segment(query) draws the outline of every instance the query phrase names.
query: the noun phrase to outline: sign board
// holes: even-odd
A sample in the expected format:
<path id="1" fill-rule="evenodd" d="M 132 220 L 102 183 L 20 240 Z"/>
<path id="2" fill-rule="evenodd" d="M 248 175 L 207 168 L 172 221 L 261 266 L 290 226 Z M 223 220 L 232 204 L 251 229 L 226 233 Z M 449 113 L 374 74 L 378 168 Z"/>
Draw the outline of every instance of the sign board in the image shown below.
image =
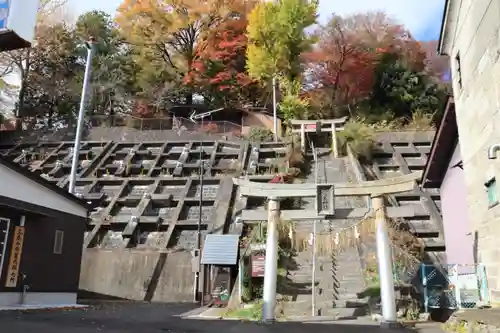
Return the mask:
<path id="1" fill-rule="evenodd" d="M 7 20 L 9 16 L 10 8 L 10 4 L 11 0 L 0 0 L 0 30 L 7 29 Z"/>
<path id="2" fill-rule="evenodd" d="M 254 244 L 250 244 L 250 250 L 254 252 L 257 251 L 265 251 L 266 249 L 266 244 L 264 243 L 257 244 L 253 243 Z"/>
<path id="3" fill-rule="evenodd" d="M 251 257 L 251 276 L 254 277 L 264 277 L 265 257 L 264 255 L 256 255 Z"/>
<path id="4" fill-rule="evenodd" d="M 335 215 L 334 196 L 334 186 L 330 184 L 318 184 L 316 194 L 316 210 L 318 215 L 320 216 Z"/>
<path id="5" fill-rule="evenodd" d="M 18 282 L 19 272 L 22 252 L 24 237 L 25 229 L 24 227 L 16 226 L 13 233 L 12 244 L 9 263 L 8 267 L 5 287 L 12 288 L 16 287 Z"/>

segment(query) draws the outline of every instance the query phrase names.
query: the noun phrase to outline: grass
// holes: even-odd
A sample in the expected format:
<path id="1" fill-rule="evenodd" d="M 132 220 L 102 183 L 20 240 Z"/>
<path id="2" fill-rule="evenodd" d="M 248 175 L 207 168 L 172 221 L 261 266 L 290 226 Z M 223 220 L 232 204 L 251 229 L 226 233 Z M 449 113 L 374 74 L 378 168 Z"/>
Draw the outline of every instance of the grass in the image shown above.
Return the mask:
<path id="1" fill-rule="evenodd" d="M 262 319 L 262 301 L 257 302 L 252 304 L 249 304 L 245 307 L 232 310 L 229 310 L 224 316 L 224 317 L 229 318 L 247 320 L 252 320 L 257 321 Z"/>
<path id="2" fill-rule="evenodd" d="M 362 291 L 363 292 L 358 293 L 358 297 L 361 298 L 367 298 L 365 297 L 373 298 L 380 297 L 381 293 L 380 286 L 379 284 L 376 284 L 369 286 Z"/>

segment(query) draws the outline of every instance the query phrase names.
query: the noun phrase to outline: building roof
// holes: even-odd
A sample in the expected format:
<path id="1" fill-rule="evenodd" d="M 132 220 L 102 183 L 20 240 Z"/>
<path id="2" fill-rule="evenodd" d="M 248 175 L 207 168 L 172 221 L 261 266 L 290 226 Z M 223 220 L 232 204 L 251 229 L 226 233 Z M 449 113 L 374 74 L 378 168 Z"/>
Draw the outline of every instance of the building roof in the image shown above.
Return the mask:
<path id="1" fill-rule="evenodd" d="M 453 97 L 449 97 L 443 116 L 432 142 L 431 151 L 426 163 L 423 174 L 421 183 L 424 188 L 439 187 L 446 173 L 446 170 L 454 152 L 454 150 L 458 141 L 458 131 L 455 112 L 455 106 Z"/>
<path id="2" fill-rule="evenodd" d="M 35 182 L 58 195 L 79 205 L 87 209 L 90 208 L 87 201 L 83 200 L 68 192 L 64 189 L 49 181 L 40 176 L 39 172 L 33 172 L 26 168 L 16 163 L 10 159 L 4 156 L 0 156 L 0 165 L 4 166 L 17 173 Z"/>
<path id="3" fill-rule="evenodd" d="M 205 239 L 202 253 L 201 262 L 202 264 L 221 265 L 223 266 L 236 265 L 239 247 L 239 235 L 225 234 L 208 234 Z"/>
<path id="4" fill-rule="evenodd" d="M 445 0 L 442 18 L 441 25 L 440 33 L 438 42 L 438 46 L 437 50 L 438 54 L 443 55 L 442 50 L 444 39 L 445 28 L 447 16 L 449 10 L 450 0 Z"/>

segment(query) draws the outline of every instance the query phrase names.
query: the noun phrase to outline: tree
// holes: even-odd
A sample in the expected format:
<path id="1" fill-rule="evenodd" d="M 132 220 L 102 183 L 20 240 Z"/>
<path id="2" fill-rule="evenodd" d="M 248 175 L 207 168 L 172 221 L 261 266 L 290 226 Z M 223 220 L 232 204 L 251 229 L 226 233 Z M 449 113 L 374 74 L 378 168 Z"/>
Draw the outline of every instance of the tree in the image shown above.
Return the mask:
<path id="1" fill-rule="evenodd" d="M 247 32 L 249 43 L 247 50 L 247 66 L 250 76 L 261 81 L 268 81 L 272 75 L 282 76 L 291 81 L 295 81 L 302 73 L 301 55 L 310 49 L 314 42 L 313 38 L 306 33 L 306 29 L 316 23 L 318 6 L 318 1 L 298 0 L 283 0 L 279 2 L 262 2 L 257 5 L 250 14 Z"/>
<path id="2" fill-rule="evenodd" d="M 414 71 L 406 67 L 404 62 L 399 61 L 399 55 L 392 53 L 386 53 L 380 60 L 375 72 L 375 78 L 372 95 L 369 102 L 371 109 L 371 116 L 376 117 L 387 117 L 387 115 L 398 118 L 411 118 L 412 114 L 418 112 L 420 113 L 433 114 L 440 112 L 446 99 L 446 91 L 443 89 L 424 72 L 420 72 Z"/>
<path id="3" fill-rule="evenodd" d="M 437 49 L 438 41 L 428 41 L 426 42 L 421 42 L 422 49 L 425 51 L 426 55 L 425 65 L 426 73 L 436 79 L 436 81 L 444 83 L 448 81 L 450 70 L 450 66 L 449 57 L 440 55 L 437 53 Z"/>
<path id="4" fill-rule="evenodd" d="M 368 12 L 343 17 L 333 16 L 328 23 L 317 30 L 319 41 L 313 51 L 307 54 L 306 58 L 308 63 L 310 95 L 314 102 L 315 114 L 325 117 L 338 117 L 346 114 L 355 115 L 371 113 L 364 102 L 371 101 L 380 78 L 385 69 L 381 71 L 380 63 L 389 55 L 393 55 L 392 60 L 398 64 L 399 68 L 412 73 L 419 73 L 424 70 L 426 55 L 420 44 L 412 38 L 411 34 L 402 26 L 394 22 L 383 13 L 377 12 Z"/>
<path id="5" fill-rule="evenodd" d="M 74 79 L 83 69 L 82 65 L 78 63 L 75 51 L 77 45 L 72 31 L 64 23 L 51 26 L 39 25 L 37 29 L 36 40 L 36 47 L 31 50 L 29 66 L 24 84 L 24 100 L 22 112 L 23 116 L 34 117 L 42 120 L 50 128 L 58 117 L 64 118 L 72 113 L 76 114 L 81 88 Z"/>
<path id="6" fill-rule="evenodd" d="M 19 78 L 19 87 L 14 87 L 9 85 L 3 86 L 7 89 L 2 92 L 12 95 L 14 90 L 18 90 L 18 95 L 15 108 L 17 113 L 22 116 L 24 102 L 26 93 L 26 84 L 33 62 L 33 51 L 34 47 L 28 48 L 11 51 L 0 54 L 0 63 L 3 69 L 9 69 L 7 74 L 17 75 Z M 68 0 L 41 0 L 39 4 L 38 11 L 36 33 L 41 25 L 49 25 L 55 22 L 63 22 L 65 18 L 64 15 L 64 9 Z"/>
<path id="7" fill-rule="evenodd" d="M 81 15 L 78 19 L 75 26 L 75 35 L 78 41 L 81 45 L 88 40 L 89 37 L 94 37 L 96 41 L 95 51 L 93 59 L 91 83 L 91 98 L 89 109 L 98 114 L 113 113 L 118 110 L 123 112 L 128 110 L 128 105 L 127 101 L 137 92 L 137 87 L 135 75 L 138 69 L 132 58 L 131 48 L 125 44 L 122 38 L 109 15 L 101 11 L 91 11 Z M 77 53 L 82 64 L 86 61 L 87 52 L 84 47 L 79 47 Z M 80 83 L 84 78 L 78 77 Z"/>
<path id="8" fill-rule="evenodd" d="M 120 7 L 116 19 L 123 37 L 135 47 L 137 61 L 142 68 L 139 76 L 143 90 L 153 91 L 158 95 L 165 95 L 165 81 L 171 81 L 181 84 L 185 76 L 191 69 L 200 51 L 197 44 L 206 33 L 231 13 L 231 7 L 232 1 L 210 0 L 205 1 L 189 0 L 161 0 L 157 1 L 143 0 L 125 0 Z M 185 91 L 184 102 L 192 105 L 192 90 Z"/>
<path id="9" fill-rule="evenodd" d="M 310 50 L 315 40 L 313 36 L 307 34 L 306 29 L 316 23 L 318 6 L 318 0 L 283 0 L 278 2 L 261 2 L 250 12 L 247 34 L 249 40 L 247 50 L 247 68 L 250 76 L 264 84 L 269 82 L 273 76 L 278 78 L 281 92 L 284 97 L 279 107 L 287 119 L 299 117 L 308 106 L 308 101 L 301 97 L 303 63 L 300 59 L 304 53 Z"/>
<path id="10" fill-rule="evenodd" d="M 351 30 L 352 19 L 335 16 L 325 25 L 318 30 L 319 41 L 314 50 L 307 55 L 310 78 L 312 82 L 311 86 L 325 95 L 320 97 L 330 99 L 329 107 L 334 107 L 333 112 L 325 116 L 339 116 L 343 114 L 335 114 L 339 107 L 349 107 L 369 97 L 373 86 L 373 74 L 378 55 L 369 44 L 359 30 Z"/>
<path id="11" fill-rule="evenodd" d="M 239 102 L 246 101 L 252 98 L 258 88 L 246 72 L 246 63 L 245 54 L 248 40 L 245 33 L 247 26 L 247 12 L 244 11 L 219 23 L 218 26 L 205 35 L 201 42 L 197 46 L 197 55 L 196 59 L 193 63 L 192 68 L 185 78 L 185 82 L 192 85 L 209 101 L 216 106 L 224 106 L 233 105 Z"/>

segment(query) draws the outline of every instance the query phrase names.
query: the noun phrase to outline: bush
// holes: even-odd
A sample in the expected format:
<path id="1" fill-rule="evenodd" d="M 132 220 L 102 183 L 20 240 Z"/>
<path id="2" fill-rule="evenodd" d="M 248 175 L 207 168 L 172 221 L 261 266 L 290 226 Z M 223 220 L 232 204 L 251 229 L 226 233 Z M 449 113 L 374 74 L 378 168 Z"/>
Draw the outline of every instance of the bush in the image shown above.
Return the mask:
<path id="1" fill-rule="evenodd" d="M 435 114 L 426 112 L 422 110 L 415 110 L 412 114 L 411 118 L 408 121 L 406 125 L 406 129 L 419 130 L 431 130 L 435 128 L 434 124 L 434 120 Z"/>
<path id="2" fill-rule="evenodd" d="M 260 127 L 254 127 L 256 128 L 251 128 L 250 132 L 248 136 L 248 139 L 253 142 L 266 142 L 273 141 L 274 137 L 274 136 L 273 132 L 269 129 Z"/>
<path id="3" fill-rule="evenodd" d="M 339 147 L 340 152 L 346 155 L 347 153 L 347 146 L 349 146 L 356 158 L 370 160 L 374 144 L 374 140 L 375 132 L 373 128 L 359 120 L 349 122 L 344 126 L 344 130 L 338 133 Z"/>

